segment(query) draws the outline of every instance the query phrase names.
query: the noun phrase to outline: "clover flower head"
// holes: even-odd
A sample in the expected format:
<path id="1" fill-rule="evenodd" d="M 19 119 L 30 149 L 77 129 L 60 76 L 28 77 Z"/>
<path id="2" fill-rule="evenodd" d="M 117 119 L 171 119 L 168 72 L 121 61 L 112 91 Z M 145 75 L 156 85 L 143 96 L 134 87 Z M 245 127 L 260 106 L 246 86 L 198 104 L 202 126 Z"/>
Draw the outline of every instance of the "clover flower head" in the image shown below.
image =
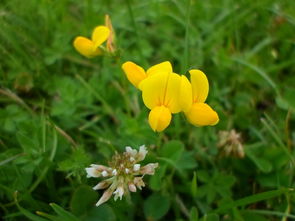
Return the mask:
<path id="1" fill-rule="evenodd" d="M 217 145 L 220 150 L 222 155 L 228 156 L 232 156 L 240 158 L 244 158 L 245 154 L 243 146 L 242 141 L 241 133 L 237 133 L 235 129 L 233 129 L 229 131 L 220 131 L 219 134 L 219 140 L 218 145 Z"/>
<path id="2" fill-rule="evenodd" d="M 105 26 L 101 25 L 96 27 L 95 28 L 92 33 L 91 39 L 81 36 L 76 37 L 73 43 L 75 49 L 81 54 L 86 57 L 91 58 L 102 54 L 104 49 L 103 49 L 102 45 L 109 37 L 111 32 L 109 28 Z"/>
<path id="3" fill-rule="evenodd" d="M 209 90 L 208 80 L 205 74 L 199 70 L 190 70 L 190 81 L 183 75 L 179 75 L 173 72 L 171 63 L 167 61 L 153 66 L 146 71 L 141 67 L 130 61 L 123 63 L 122 68 L 126 75 L 128 80 L 137 88 L 142 91 L 142 96 L 144 104 L 151 110 L 149 114 L 149 123 L 152 129 L 158 132 L 162 131 L 168 127 L 172 119 L 172 115 L 180 112 L 184 112 L 186 117 L 189 122 L 196 126 L 215 125 L 219 120 L 218 115 L 209 105 L 205 103 Z"/>
<path id="4" fill-rule="evenodd" d="M 154 175 L 155 170 L 158 166 L 158 163 L 150 163 L 144 166 L 141 166 L 140 161 L 144 160 L 147 153 L 146 147 L 143 144 L 138 151 L 128 146 L 125 148 L 125 152 L 121 154 L 116 153 L 112 158 L 108 166 L 93 164 L 90 165 L 90 167 L 86 168 L 87 177 L 94 177 L 96 178 L 101 177 L 106 179 L 100 182 L 92 188 L 95 190 L 106 189 L 103 194 L 99 200 L 95 205 L 98 206 L 110 199 L 113 194 L 115 202 L 119 197 L 120 201 L 124 195 L 129 194 L 129 192 L 135 192 L 145 186 L 143 179 L 144 175 Z"/>

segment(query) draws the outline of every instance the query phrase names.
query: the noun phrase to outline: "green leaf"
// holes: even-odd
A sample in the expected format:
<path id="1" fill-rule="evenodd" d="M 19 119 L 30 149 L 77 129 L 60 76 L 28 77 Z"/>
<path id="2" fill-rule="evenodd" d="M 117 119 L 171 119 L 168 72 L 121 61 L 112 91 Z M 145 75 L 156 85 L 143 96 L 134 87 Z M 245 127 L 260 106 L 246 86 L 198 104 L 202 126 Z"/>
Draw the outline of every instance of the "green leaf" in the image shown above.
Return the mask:
<path id="1" fill-rule="evenodd" d="M 191 182 L 191 192 L 193 197 L 195 198 L 197 194 L 197 175 L 195 171 L 193 174 L 193 178 Z"/>
<path id="2" fill-rule="evenodd" d="M 160 165 L 160 167 L 159 167 L 154 175 L 150 177 L 149 183 L 149 187 L 154 190 L 157 191 L 161 189 L 163 181 L 163 177 L 165 176 L 167 165 L 163 164 L 164 165 Z"/>
<path id="3" fill-rule="evenodd" d="M 250 146 L 245 148 L 245 152 L 246 154 L 260 170 L 265 173 L 269 173 L 272 169 L 272 164 L 268 161 L 266 159 L 259 157 L 256 155 L 254 147 L 250 147 Z"/>
<path id="4" fill-rule="evenodd" d="M 189 221 L 198 221 L 199 220 L 198 217 L 198 211 L 196 207 L 192 207 L 190 211 L 190 217 Z"/>
<path id="5" fill-rule="evenodd" d="M 219 216 L 216 214 L 207 214 L 203 216 L 201 220 L 202 221 L 219 221 Z"/>
<path id="6" fill-rule="evenodd" d="M 165 144 L 164 145 L 159 151 L 159 156 L 167 158 L 175 162 L 178 161 L 181 156 L 181 155 L 184 150 L 184 146 L 182 142 L 175 140 L 171 141 L 170 141 Z"/>
<path id="7" fill-rule="evenodd" d="M 284 92 L 283 95 L 284 99 L 288 104 L 291 108 L 295 109 L 295 89 L 293 88 L 286 88 L 288 87 L 284 88 Z"/>
<path id="8" fill-rule="evenodd" d="M 106 204 L 104 204 L 98 207 L 92 207 L 89 212 L 88 214 L 83 221 L 113 221 L 117 220 L 116 216 L 112 208 Z M 90 206 L 89 208 L 91 208 Z"/>
<path id="9" fill-rule="evenodd" d="M 85 185 L 81 185 L 83 186 L 78 187 L 73 194 L 70 204 L 71 211 L 75 214 L 75 215 L 80 216 L 88 212 L 89 208 L 93 207 L 98 198 L 98 196 L 97 192 L 92 189 L 91 187 Z"/>
<path id="10" fill-rule="evenodd" d="M 197 163 L 195 157 L 194 157 L 192 152 L 184 151 L 181 155 L 178 161 L 177 162 L 179 166 L 179 168 L 184 169 L 193 169 L 197 167 Z"/>
<path id="11" fill-rule="evenodd" d="M 144 211 L 145 217 L 149 220 L 157 220 L 163 217 L 168 211 L 170 207 L 170 200 L 168 197 L 160 195 L 161 194 L 155 193 L 154 194 L 147 198 L 144 203 Z"/>
<path id="12" fill-rule="evenodd" d="M 54 203 L 50 203 L 50 205 L 55 212 L 62 218 L 63 218 L 64 221 L 79 221 L 79 219 L 69 212 L 64 209 L 58 205 Z"/>
<path id="13" fill-rule="evenodd" d="M 91 161 L 89 156 L 85 151 L 83 147 L 79 147 L 73 151 L 70 156 L 69 156 L 63 161 L 59 163 L 59 168 L 61 171 L 70 172 L 74 175 L 77 175 L 83 172 L 85 173 L 84 168 L 88 166 L 89 165 Z"/>
<path id="14" fill-rule="evenodd" d="M 20 206 L 16 197 L 17 197 L 17 192 L 15 192 L 14 194 L 15 200 L 15 204 L 16 202 L 17 207 L 23 215 L 33 221 L 47 221 L 47 220 L 41 217 L 34 214 Z"/>
<path id="15" fill-rule="evenodd" d="M 33 153 L 36 154 L 36 150 L 38 146 L 38 142 L 35 142 L 37 141 L 31 138 L 33 137 L 30 137 L 20 132 L 16 133 L 17 139 L 19 143 L 23 149 L 25 153 L 29 154 Z"/>
<path id="16" fill-rule="evenodd" d="M 294 189 L 282 188 L 281 189 L 269 191 L 252 195 L 232 202 L 222 206 L 219 208 L 213 211 L 212 213 L 222 213 L 228 210 L 229 209 L 236 207 L 243 206 L 261 201 L 276 197 L 281 195 L 285 193 L 292 192 L 293 190 Z"/>
<path id="17" fill-rule="evenodd" d="M 204 170 L 198 170 L 197 176 L 198 180 L 199 180 L 205 183 L 209 182 L 210 178 L 208 171 Z"/>
<path id="18" fill-rule="evenodd" d="M 249 211 L 242 211 L 241 214 L 245 221 L 249 220 L 254 221 L 265 221 L 269 220 L 265 218 L 261 215 L 253 213 L 251 210 L 247 210 Z"/>

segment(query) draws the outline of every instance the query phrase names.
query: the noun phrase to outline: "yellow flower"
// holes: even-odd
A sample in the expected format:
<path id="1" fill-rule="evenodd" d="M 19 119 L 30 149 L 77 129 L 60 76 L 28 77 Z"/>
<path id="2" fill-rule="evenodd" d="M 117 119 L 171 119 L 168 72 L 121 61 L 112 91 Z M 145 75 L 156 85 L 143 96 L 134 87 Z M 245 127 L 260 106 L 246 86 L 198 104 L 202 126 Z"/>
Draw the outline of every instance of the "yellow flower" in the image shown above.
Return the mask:
<path id="1" fill-rule="evenodd" d="M 94 30 L 92 34 L 91 39 L 89 39 L 85 37 L 80 36 L 76 37 L 73 43 L 74 46 L 77 51 L 81 54 L 89 58 L 91 58 L 102 54 L 102 49 L 101 51 L 100 47 L 108 38 L 110 34 L 110 31 L 108 27 L 104 26 L 97 26 Z"/>
<path id="2" fill-rule="evenodd" d="M 183 75 L 179 75 L 173 72 L 171 64 L 167 61 L 153 66 L 146 71 L 143 68 L 132 62 L 128 61 L 123 64 L 122 67 L 129 81 L 136 87 L 142 91 L 142 96 L 144 104 L 151 110 L 149 114 L 149 123 L 152 129 L 158 132 L 162 131 L 168 127 L 172 118 L 172 114 L 184 112 L 189 122 L 196 126 L 214 125 L 218 123 L 219 119 L 218 115 L 208 104 L 204 103 L 207 97 L 209 90 L 208 80 L 205 74 L 198 70 L 193 70 L 189 71 L 191 76 L 190 81 Z"/>
<path id="3" fill-rule="evenodd" d="M 162 131 L 168 127 L 171 121 L 172 116 L 170 115 L 183 111 L 188 111 L 192 104 L 192 90 L 191 85 L 187 78 L 183 75 L 181 76 L 175 73 L 173 73 L 171 64 L 167 61 L 153 66 L 145 72 L 144 69 L 132 62 L 127 62 L 122 65 L 122 67 L 129 81 L 136 87 L 142 91 L 142 96 L 144 104 L 151 110 L 149 114 L 149 123 L 152 129 L 158 132 Z"/>
<path id="4" fill-rule="evenodd" d="M 199 126 L 214 125 L 218 123 L 219 119 L 218 115 L 208 104 L 204 103 L 208 95 L 209 89 L 209 85 L 208 80 L 206 76 L 202 71 L 193 69 L 189 71 L 190 75 L 190 79 L 192 87 L 192 98 L 193 96 L 192 104 L 191 108 L 187 111 L 184 111 L 186 116 L 186 117 L 190 123 L 196 126 Z"/>

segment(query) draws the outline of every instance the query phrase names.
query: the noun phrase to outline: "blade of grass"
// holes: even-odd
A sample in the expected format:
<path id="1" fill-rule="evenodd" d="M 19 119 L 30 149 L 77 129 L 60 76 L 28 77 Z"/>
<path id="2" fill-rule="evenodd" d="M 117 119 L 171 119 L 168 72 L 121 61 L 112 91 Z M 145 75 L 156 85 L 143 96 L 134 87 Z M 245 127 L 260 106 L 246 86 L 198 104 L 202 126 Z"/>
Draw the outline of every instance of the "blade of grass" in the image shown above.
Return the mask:
<path id="1" fill-rule="evenodd" d="M 55 212 L 62 217 L 64 221 L 79 221 L 79 219 L 72 214 L 65 210 L 61 207 L 58 205 L 54 203 L 50 203 L 50 205 Z"/>
<path id="2" fill-rule="evenodd" d="M 254 210 L 250 209 L 252 210 L 243 210 L 246 211 L 250 211 L 248 212 L 259 214 L 273 216 L 284 217 L 292 219 L 295 219 L 295 215 L 291 214 L 286 214 L 282 212 L 277 211 L 261 210 Z"/>
<path id="3" fill-rule="evenodd" d="M 261 121 L 266 128 L 277 143 L 284 151 L 290 159 L 294 167 L 295 163 L 295 159 L 294 158 L 288 150 L 288 149 L 281 139 L 280 138 L 279 136 L 275 131 L 270 125 L 270 124 L 267 120 L 262 118 Z"/>
<path id="4" fill-rule="evenodd" d="M 17 190 L 14 194 L 14 199 L 15 203 L 22 214 L 26 217 L 33 221 L 48 221 L 48 220 L 34 214 L 20 206 L 17 199 Z"/>
<path id="5" fill-rule="evenodd" d="M 34 191 L 37 186 L 39 185 L 46 175 L 50 166 L 51 165 L 47 165 L 42 171 L 40 175 L 39 175 L 37 179 L 31 186 L 28 192 L 30 193 Z M 56 135 L 56 130 L 53 129 L 53 144 L 51 152 L 49 159 L 50 162 L 52 162 L 55 156 L 58 144 L 57 133 Z"/>
<path id="6" fill-rule="evenodd" d="M 251 204 L 261 201 L 276 197 L 286 193 L 292 192 L 295 190 L 291 188 L 281 188 L 281 189 L 264 192 L 252 195 L 235 201 L 231 202 L 216 209 L 209 213 L 223 213 L 232 208 L 237 207 L 245 206 Z"/>
<path id="7" fill-rule="evenodd" d="M 188 69 L 189 53 L 189 37 L 190 23 L 191 5 L 191 0 L 187 0 L 186 15 L 185 33 L 184 50 L 184 54 L 182 62 L 181 73 L 186 73 L 187 67 Z"/>
<path id="8" fill-rule="evenodd" d="M 138 51 L 138 52 L 141 59 L 141 62 L 144 64 L 142 65 L 147 65 L 146 59 L 145 59 L 141 48 L 140 41 L 140 37 L 138 32 L 138 28 L 135 20 L 131 5 L 130 0 L 125 0 L 128 10 L 129 15 L 131 20 L 132 25 L 134 34 L 135 34 L 137 45 L 136 43 Z"/>
<path id="9" fill-rule="evenodd" d="M 116 123 L 118 122 L 117 118 L 114 116 L 116 116 L 113 110 L 102 96 L 96 91 L 91 87 L 91 85 L 86 82 L 80 75 L 76 74 L 75 76 L 85 87 L 86 88 L 102 103 L 106 113 L 107 113 L 113 118 Z"/>
<path id="10" fill-rule="evenodd" d="M 26 154 L 24 153 L 21 153 L 17 154 L 11 157 L 0 162 L 0 166 L 2 166 L 20 157 Z"/>
<path id="11" fill-rule="evenodd" d="M 33 115 L 34 113 L 33 111 L 21 98 L 11 91 L 7 89 L 1 89 L 0 87 L 0 94 L 2 94 L 10 98 L 14 101 L 19 104 L 31 114 Z"/>
<path id="12" fill-rule="evenodd" d="M 265 71 L 258 67 L 252 64 L 247 62 L 247 61 L 237 58 L 232 58 L 232 60 L 240 64 L 249 68 L 254 71 L 264 79 L 275 91 L 278 96 L 280 94 L 277 86 L 275 82 L 269 77 Z"/>

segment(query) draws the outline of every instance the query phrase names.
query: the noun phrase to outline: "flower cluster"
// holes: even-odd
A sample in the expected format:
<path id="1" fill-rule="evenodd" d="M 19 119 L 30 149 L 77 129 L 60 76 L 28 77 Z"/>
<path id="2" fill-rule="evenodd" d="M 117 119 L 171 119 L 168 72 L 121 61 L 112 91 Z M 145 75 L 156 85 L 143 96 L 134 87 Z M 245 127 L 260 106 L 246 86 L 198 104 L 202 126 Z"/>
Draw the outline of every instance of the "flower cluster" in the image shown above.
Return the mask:
<path id="1" fill-rule="evenodd" d="M 145 185 L 143 181 L 144 175 L 154 175 L 154 170 L 158 167 L 158 163 L 150 163 L 144 166 L 141 166 L 140 161 L 144 160 L 145 157 L 148 151 L 146 149 L 144 145 L 139 147 L 139 151 L 128 146 L 125 152 L 121 154 L 116 153 L 113 157 L 108 166 L 101 165 L 91 164 L 89 168 L 86 167 L 87 177 L 102 177 L 107 179 L 100 182 L 92 188 L 95 190 L 106 189 L 102 196 L 96 204 L 98 206 L 110 199 L 113 193 L 115 201 L 119 198 L 122 199 L 123 195 L 129 194 L 129 191 L 134 192 L 138 189 L 142 189 Z"/>
<path id="2" fill-rule="evenodd" d="M 141 91 L 144 104 L 151 110 L 149 114 L 149 124 L 154 131 L 160 132 L 167 128 L 171 122 L 172 114 L 183 112 L 189 122 L 196 126 L 214 125 L 218 123 L 219 119 L 218 115 L 209 105 L 205 103 L 209 90 L 209 85 L 207 77 L 202 71 L 194 69 L 189 71 L 190 75 L 190 81 L 183 75 L 179 75 L 173 72 L 170 62 L 167 61 L 150 67 L 146 72 L 143 68 L 132 62 L 128 61 L 123 64 L 122 68 L 130 82 Z"/>
<path id="3" fill-rule="evenodd" d="M 236 132 L 236 131 L 237 130 L 233 129 L 229 131 L 220 131 L 219 134 L 219 141 L 217 146 L 221 152 L 222 155 L 228 156 L 232 156 L 240 158 L 243 158 L 245 155 L 244 149 L 243 147 L 241 133 Z"/>

